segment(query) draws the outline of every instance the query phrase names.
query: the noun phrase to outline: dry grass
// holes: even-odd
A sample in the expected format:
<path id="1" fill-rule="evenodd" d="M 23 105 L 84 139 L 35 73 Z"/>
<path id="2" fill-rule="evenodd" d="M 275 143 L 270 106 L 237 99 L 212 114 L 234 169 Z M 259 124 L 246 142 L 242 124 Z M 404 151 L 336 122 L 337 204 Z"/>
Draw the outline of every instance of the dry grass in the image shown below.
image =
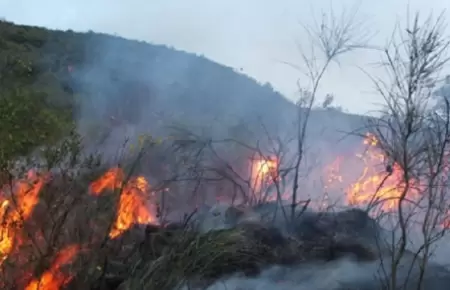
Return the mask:
<path id="1" fill-rule="evenodd" d="M 240 229 L 213 231 L 202 235 L 189 231 L 180 231 L 172 236 L 168 244 L 163 248 L 160 256 L 153 260 L 147 259 L 144 255 L 133 267 L 131 276 L 124 285 L 125 289 L 172 289 L 182 284 L 188 279 L 202 278 L 205 281 L 212 280 L 221 276 L 235 272 L 238 269 L 246 270 L 247 273 L 257 272 L 258 266 L 264 262 L 265 257 L 263 254 L 267 250 L 264 245 L 248 238 L 244 231 Z M 147 242 L 151 243 L 156 241 L 157 237 L 153 237 Z"/>
<path id="2" fill-rule="evenodd" d="M 248 276 L 256 275 L 264 268 L 274 265 L 286 265 L 297 264 L 314 260 L 332 260 L 338 258 L 341 253 L 352 253 L 363 259 L 370 259 L 374 256 L 369 250 L 358 244 L 336 244 L 332 240 L 323 238 L 310 243 L 295 239 L 283 237 L 276 229 L 266 227 L 259 224 L 246 224 L 233 229 L 226 230 L 212 231 L 205 234 L 199 234 L 194 231 L 182 230 L 166 232 L 162 230 L 148 236 L 140 256 L 131 267 L 128 278 L 122 286 L 120 290 L 151 289 L 176 289 L 186 284 L 203 287 L 210 284 L 221 277 L 240 272 Z"/>

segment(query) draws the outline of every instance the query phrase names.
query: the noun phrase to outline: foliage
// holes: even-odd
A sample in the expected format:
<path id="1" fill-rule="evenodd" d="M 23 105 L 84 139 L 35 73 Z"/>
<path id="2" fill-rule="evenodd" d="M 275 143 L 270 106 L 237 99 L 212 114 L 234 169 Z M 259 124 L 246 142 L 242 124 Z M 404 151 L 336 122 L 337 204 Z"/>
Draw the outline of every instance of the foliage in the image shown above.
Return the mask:
<path id="1" fill-rule="evenodd" d="M 16 25 L 8 22 L 0 22 L 0 66 L 2 83 L 12 87 L 45 92 L 52 103 L 64 108 L 71 109 L 78 104 L 82 106 L 75 111 L 77 119 L 83 118 L 106 127 L 113 127 L 124 123 L 141 124 L 151 127 L 171 122 L 203 127 L 219 124 L 225 130 L 243 122 L 258 128 L 261 119 L 268 125 L 276 128 L 285 124 L 278 124 L 289 115 L 295 113 L 295 107 L 269 85 L 262 86 L 254 80 L 232 69 L 213 62 L 205 58 L 179 51 L 163 46 L 128 40 L 116 37 L 93 33 L 77 33 L 70 31 L 53 31 L 42 28 Z"/>
<path id="2" fill-rule="evenodd" d="M 51 108 L 47 103 L 46 95 L 41 93 L 28 91 L 23 89 L 16 89 L 12 91 L 3 93 L 0 98 L 0 126 L 2 129 L 0 132 L 0 165 L 4 167 L 12 159 L 19 156 L 25 156 L 32 152 L 36 147 L 45 144 L 51 145 L 58 141 L 68 131 L 70 124 L 70 119 L 66 113 Z"/>
<path id="3" fill-rule="evenodd" d="M 28 97 L 38 95 L 43 104 L 49 105 L 49 114 L 65 123 L 69 116 L 74 118 L 79 128 L 83 127 L 83 134 L 101 139 L 100 132 L 110 132 L 121 126 L 130 124 L 147 130 L 154 135 L 166 134 L 165 126 L 180 124 L 193 128 L 198 132 L 208 132 L 218 139 L 227 134 L 246 137 L 242 141 L 251 142 L 259 136 L 266 136 L 267 131 L 278 133 L 291 125 L 289 119 L 296 114 L 296 107 L 269 85 L 263 85 L 231 68 L 213 62 L 205 58 L 163 46 L 128 40 L 118 37 L 95 33 L 78 33 L 71 31 L 54 31 L 43 28 L 26 26 L 0 21 L 0 95 L 12 98 L 19 93 Z M 311 131 L 321 131 L 321 116 L 312 115 Z M 343 120 L 350 116 L 341 114 L 340 124 L 359 124 L 359 120 Z M 32 117 L 39 106 L 28 109 Z M 53 137 L 58 136 L 61 132 L 47 133 Z M 350 132 L 356 128 L 342 129 Z M 262 129 L 261 122 L 267 128 Z M 247 132 L 252 132 L 251 138 Z"/>
<path id="4" fill-rule="evenodd" d="M 72 106 L 71 108 L 72 98 L 62 90 L 58 79 L 50 73 L 50 65 L 46 63 L 39 50 L 47 40 L 48 34 L 45 30 L 17 26 L 4 22 L 0 22 L 0 44 L 1 48 L 0 53 L 0 165 L 3 169 L 15 158 L 27 155 L 41 145 L 54 145 L 68 132 L 71 126 Z M 57 99 L 65 102 L 56 102 Z"/>
<path id="5" fill-rule="evenodd" d="M 94 201 L 87 193 L 86 185 L 93 176 L 91 160 L 81 160 L 80 138 L 74 129 L 82 117 L 92 122 L 97 134 L 101 131 L 112 132 L 118 125 L 127 124 L 148 126 L 150 130 L 161 128 L 161 123 L 176 122 L 192 126 L 224 122 L 229 125 L 220 125 L 225 134 L 230 128 L 234 136 L 244 139 L 250 135 L 242 130 L 243 124 L 249 126 L 266 121 L 276 129 L 280 114 L 295 113 L 295 107 L 269 86 L 261 86 L 253 80 L 203 58 L 166 48 L 99 34 L 52 31 L 41 28 L 16 25 L 0 21 L 0 166 L 6 171 L 21 157 L 36 153 L 52 169 L 64 162 L 68 162 L 42 191 L 35 211 L 23 230 L 27 237 L 34 237 L 33 233 L 40 233 L 45 240 L 37 242 L 29 238 L 32 250 L 31 268 L 36 275 L 41 274 L 57 250 L 71 242 L 79 243 L 95 253 L 84 270 L 96 269 L 106 254 L 110 239 L 101 237 L 96 245 L 84 243 L 99 234 L 92 229 L 111 224 L 120 191 L 107 200 L 102 198 Z M 141 261 L 142 271 L 136 271 L 130 281 L 147 281 L 150 287 L 165 288 L 161 283 L 174 283 L 189 269 L 188 277 L 203 276 L 213 277 L 225 269 L 233 272 L 237 266 L 252 266 L 264 258 L 266 263 L 274 262 L 276 252 L 272 247 L 256 244 L 240 231 L 225 231 L 202 235 L 183 232 L 165 251 L 157 261 Z M 149 274 L 162 273 L 156 276 L 166 278 L 170 273 L 174 279 L 148 280 Z M 287 250 L 297 245 L 292 241 Z M 87 279 L 95 275 L 86 272 Z M 92 218 L 99 216 L 99 224 Z M 221 134 L 211 129 L 211 134 Z"/>

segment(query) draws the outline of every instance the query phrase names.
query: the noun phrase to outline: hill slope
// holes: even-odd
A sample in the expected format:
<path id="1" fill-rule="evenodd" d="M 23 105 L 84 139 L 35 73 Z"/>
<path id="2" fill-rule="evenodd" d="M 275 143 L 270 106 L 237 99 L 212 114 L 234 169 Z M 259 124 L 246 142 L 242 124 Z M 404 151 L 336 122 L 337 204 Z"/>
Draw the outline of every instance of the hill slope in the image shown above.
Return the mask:
<path id="1" fill-rule="evenodd" d="M 175 123 L 191 126 L 209 127 L 209 132 L 219 136 L 228 135 L 243 124 L 261 129 L 259 125 L 262 121 L 273 133 L 284 130 L 295 114 L 295 106 L 268 85 L 261 85 L 251 78 L 236 72 L 231 68 L 220 65 L 205 58 L 159 45 L 155 45 L 102 34 L 55 31 L 42 28 L 18 25 L 0 21 L 0 71 L 3 95 L 16 95 L 19 88 L 22 94 L 40 94 L 41 99 L 28 115 L 25 111 L 20 114 L 28 116 L 22 121 L 24 129 L 30 124 L 43 123 L 34 112 L 38 106 L 44 105 L 55 113 L 54 120 L 64 118 L 69 114 L 78 124 L 79 128 L 86 128 L 94 124 L 110 128 L 132 126 L 134 130 L 155 132 L 167 125 Z M 335 112 L 320 111 L 313 114 L 311 132 L 335 142 L 336 137 L 330 131 L 350 131 L 361 124 L 361 117 Z M 61 131 L 43 134 L 59 136 Z M 51 129 L 59 127 L 50 122 Z M 42 139 L 30 143 L 29 147 Z"/>

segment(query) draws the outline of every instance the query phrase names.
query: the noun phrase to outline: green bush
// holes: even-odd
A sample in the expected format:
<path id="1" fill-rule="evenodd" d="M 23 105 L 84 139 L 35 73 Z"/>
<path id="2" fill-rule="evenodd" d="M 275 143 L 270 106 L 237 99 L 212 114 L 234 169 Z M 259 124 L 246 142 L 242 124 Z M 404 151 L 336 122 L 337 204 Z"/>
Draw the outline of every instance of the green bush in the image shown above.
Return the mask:
<path id="1" fill-rule="evenodd" d="M 44 93 L 28 91 L 23 89 L 15 89 L 1 92 L 0 99 L 0 166 L 4 168 L 11 161 L 18 157 L 27 155 L 40 146 L 45 145 L 52 145 L 59 141 L 69 131 L 71 124 L 70 115 L 66 112 L 53 108 L 47 101 L 47 97 Z"/>

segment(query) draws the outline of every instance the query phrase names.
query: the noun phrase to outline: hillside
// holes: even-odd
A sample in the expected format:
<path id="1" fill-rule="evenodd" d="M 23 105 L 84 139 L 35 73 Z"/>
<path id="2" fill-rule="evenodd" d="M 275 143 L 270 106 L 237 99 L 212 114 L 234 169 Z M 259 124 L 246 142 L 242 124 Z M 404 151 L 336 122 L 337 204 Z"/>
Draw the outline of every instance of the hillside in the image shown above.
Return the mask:
<path id="1" fill-rule="evenodd" d="M 58 137 L 66 131 L 70 118 L 85 132 L 99 132 L 99 126 L 108 130 L 132 126 L 134 131 L 146 131 L 156 134 L 168 125 L 178 124 L 199 128 L 217 136 L 228 136 L 244 125 L 256 131 L 261 130 L 261 122 L 273 132 L 285 131 L 296 111 L 293 104 L 267 84 L 263 85 L 231 68 L 213 62 L 203 57 L 159 45 L 150 44 L 97 33 L 79 33 L 71 31 L 55 31 L 37 27 L 24 26 L 0 21 L 0 78 L 3 101 L 10 100 L 20 108 L 20 120 L 1 120 L 9 126 L 2 126 L 2 134 L 30 130 L 26 141 L 22 142 L 26 151 L 45 140 Z M 320 111 L 313 114 L 311 121 L 311 132 L 323 141 L 335 143 L 336 139 L 334 132 L 338 130 L 348 132 L 361 125 L 360 117 L 337 112 Z M 21 105 L 20 100 L 29 104 L 30 109 Z M 11 149 L 10 155 L 21 153 Z"/>
<path id="2" fill-rule="evenodd" d="M 165 47 L 102 34 L 56 31 L 4 22 L 0 23 L 0 289 L 87 289 L 98 290 L 153 289 L 332 289 L 337 290 L 380 289 L 379 269 L 394 259 L 391 248 L 384 243 L 385 232 L 379 222 L 360 209 L 335 210 L 334 200 L 343 200 L 348 206 L 349 185 L 368 185 L 358 197 L 367 197 L 364 193 L 379 189 L 380 172 L 376 166 L 385 156 L 369 150 L 367 156 L 376 158 L 363 160 L 360 174 L 354 149 L 362 143 L 359 137 L 343 138 L 346 134 L 363 126 L 367 117 L 347 114 L 333 109 L 312 110 L 308 137 L 299 172 L 292 170 L 297 152 L 297 139 L 285 145 L 283 152 L 261 154 L 246 142 L 255 142 L 267 134 L 295 136 L 296 130 L 291 126 L 299 111 L 297 107 L 268 85 L 262 85 L 249 77 L 200 56 Z M 405 289 L 416 289 L 422 270 L 422 260 L 408 250 L 386 276 L 395 270 L 397 285 L 406 285 Z M 450 272 L 431 263 L 423 277 L 424 288 L 441 290 L 450 280 Z M 183 138 L 147 139 L 143 133 L 158 137 L 170 135 L 175 127 L 203 135 L 196 139 Z M 87 154 L 91 148 L 116 159 L 103 162 Z M 243 142 L 214 142 L 210 139 L 236 138 Z M 139 137 L 119 149 L 126 137 Z M 33 160 L 16 158 L 24 155 L 38 157 Z M 320 165 L 332 160 L 339 162 Z"/>

